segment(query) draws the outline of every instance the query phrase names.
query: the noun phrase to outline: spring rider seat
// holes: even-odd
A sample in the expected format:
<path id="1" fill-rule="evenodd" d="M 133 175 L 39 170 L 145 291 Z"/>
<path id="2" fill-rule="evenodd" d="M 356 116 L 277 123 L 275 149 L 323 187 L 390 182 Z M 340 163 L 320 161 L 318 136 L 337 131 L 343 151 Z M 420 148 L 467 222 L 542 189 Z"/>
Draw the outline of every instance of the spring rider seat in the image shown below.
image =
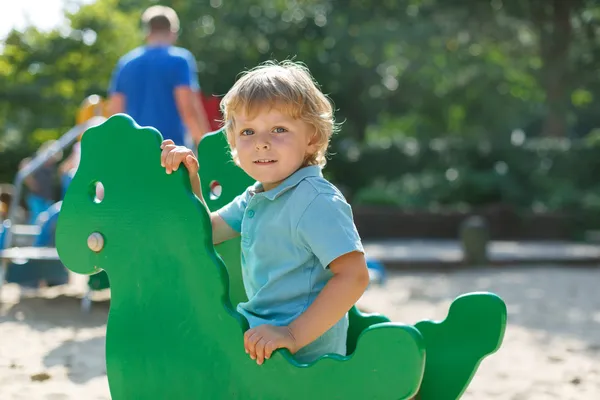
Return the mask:
<path id="1" fill-rule="evenodd" d="M 140 128 L 129 116 L 118 114 L 86 132 L 82 140 L 82 162 L 65 196 L 57 228 L 57 248 L 64 265 L 78 273 L 90 275 L 104 269 L 111 281 L 111 301 L 106 338 L 107 375 L 113 400 L 214 399 L 280 400 L 321 399 L 457 399 L 463 393 L 482 359 L 500 347 L 506 323 L 506 309 L 502 299 L 490 293 L 474 293 L 461 296 L 451 305 L 447 319 L 441 322 L 424 321 L 412 326 L 391 322 L 382 315 L 364 315 L 355 308 L 351 309 L 347 356 L 327 355 L 310 364 L 299 364 L 286 349 L 277 350 L 261 367 L 248 357 L 243 348 L 243 333 L 248 327 L 246 320 L 235 311 L 235 305 L 244 298 L 239 261 L 239 243 L 234 240 L 216 247 L 212 243 L 210 220 L 206 207 L 193 195 L 184 167 L 169 176 L 160 165 L 161 134 L 153 128 Z M 215 133 L 202 140 L 199 149 L 203 189 L 209 208 L 214 209 L 227 202 L 253 182 L 230 161 L 223 134 Z M 93 197 L 96 182 L 102 182 L 106 194 L 101 202 Z M 132 153 L 118 149 L 136 149 Z"/>

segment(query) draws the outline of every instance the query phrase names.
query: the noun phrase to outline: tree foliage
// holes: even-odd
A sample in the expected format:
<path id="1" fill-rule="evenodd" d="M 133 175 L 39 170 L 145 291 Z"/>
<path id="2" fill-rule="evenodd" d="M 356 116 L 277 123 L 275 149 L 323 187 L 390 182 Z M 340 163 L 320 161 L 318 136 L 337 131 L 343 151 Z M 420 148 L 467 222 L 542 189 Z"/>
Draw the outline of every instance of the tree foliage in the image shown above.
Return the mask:
<path id="1" fill-rule="evenodd" d="M 600 105 L 600 8 L 595 0 L 370 0 L 165 0 L 160 3 L 174 7 L 180 16 L 182 28 L 179 44 L 191 50 L 197 56 L 201 86 L 206 94 L 223 95 L 240 72 L 266 60 L 294 58 L 305 63 L 334 102 L 344 129 L 335 144 L 335 151 L 345 151 L 357 143 L 401 137 L 431 138 L 440 136 L 483 137 L 505 142 L 516 129 L 529 135 L 581 137 L 596 129 L 599 119 L 594 112 Z M 23 32 L 12 31 L 0 45 L 0 146 L 35 148 L 40 142 L 59 135 L 72 125 L 78 104 L 90 93 L 105 95 L 111 71 L 119 57 L 144 41 L 138 25 L 141 11 L 156 1 L 146 0 L 98 0 L 66 14 L 68 23 L 50 32 L 39 32 L 33 26 Z"/>

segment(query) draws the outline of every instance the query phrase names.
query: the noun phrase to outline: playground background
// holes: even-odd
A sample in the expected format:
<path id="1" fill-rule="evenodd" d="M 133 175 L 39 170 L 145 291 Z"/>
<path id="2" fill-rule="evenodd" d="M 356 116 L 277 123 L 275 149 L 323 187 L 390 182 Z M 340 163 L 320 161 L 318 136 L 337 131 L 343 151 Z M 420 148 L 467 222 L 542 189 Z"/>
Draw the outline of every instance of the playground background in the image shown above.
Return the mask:
<path id="1" fill-rule="evenodd" d="M 407 239 L 456 240 L 461 223 L 471 214 L 485 217 L 492 240 L 585 242 L 595 248 L 600 226 L 600 113 L 600 5 L 591 0 L 485 0 L 402 0 L 385 2 L 313 0 L 308 1 L 278 0 L 168 0 L 160 3 L 177 9 L 183 28 L 179 43 L 192 51 L 198 60 L 199 77 L 205 99 L 212 104 L 227 91 L 239 72 L 267 59 L 295 58 L 306 63 L 336 105 L 342 130 L 333 142 L 326 175 L 343 189 L 353 206 L 361 235 L 366 241 Z M 449 268 L 391 271 L 387 285 L 371 287 L 360 304 L 409 324 L 425 318 L 442 318 L 452 298 L 466 291 L 491 290 L 506 300 L 510 316 L 505 342 L 499 353 L 484 361 L 464 398 L 479 399 L 592 399 L 600 397 L 600 306 L 598 256 L 576 264 L 567 259 L 454 271 Z M 65 2 L 65 11 L 45 14 L 59 20 L 52 26 L 36 20 L 1 30 L 0 45 L 0 182 L 12 182 L 20 161 L 73 126 L 80 102 L 90 94 L 105 96 L 111 70 L 120 56 L 142 42 L 138 21 L 141 10 L 157 2 L 146 0 L 90 0 Z M 17 303 L 20 287 L 6 285 L 0 307 L 0 399 L 108 399 L 103 352 L 108 293 L 98 293 L 90 315 L 81 314 L 78 303 L 83 291 L 80 276 L 71 285 L 27 294 Z M 24 2 L 31 10 L 49 2 Z"/>

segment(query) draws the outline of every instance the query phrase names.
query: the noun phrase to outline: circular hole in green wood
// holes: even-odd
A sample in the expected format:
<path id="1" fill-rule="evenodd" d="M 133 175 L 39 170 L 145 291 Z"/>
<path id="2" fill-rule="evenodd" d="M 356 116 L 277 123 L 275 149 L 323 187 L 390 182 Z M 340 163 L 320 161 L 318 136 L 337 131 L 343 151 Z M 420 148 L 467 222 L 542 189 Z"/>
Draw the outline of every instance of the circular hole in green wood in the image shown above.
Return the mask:
<path id="1" fill-rule="evenodd" d="M 222 187 L 218 181 L 212 181 L 209 186 L 210 190 L 210 199 L 212 200 L 216 200 L 221 196 L 222 192 Z"/>
<path id="2" fill-rule="evenodd" d="M 94 202 L 95 203 L 101 203 L 104 198 L 104 193 L 105 195 L 103 183 L 99 181 L 93 182 L 90 188 L 90 196 Z"/>

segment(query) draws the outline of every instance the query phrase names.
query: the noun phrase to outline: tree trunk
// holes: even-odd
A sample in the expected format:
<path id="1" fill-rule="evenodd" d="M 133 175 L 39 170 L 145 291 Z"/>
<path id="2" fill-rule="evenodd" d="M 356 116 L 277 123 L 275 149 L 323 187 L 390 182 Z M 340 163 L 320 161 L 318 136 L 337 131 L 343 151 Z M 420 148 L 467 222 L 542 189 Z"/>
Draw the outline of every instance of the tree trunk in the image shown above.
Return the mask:
<path id="1" fill-rule="evenodd" d="M 541 81 L 545 92 L 546 113 L 542 129 L 543 136 L 562 137 L 567 133 L 567 121 L 569 104 L 570 82 L 570 67 L 569 56 L 572 39 L 571 13 L 575 5 L 572 1 L 558 0 L 542 0 L 534 2 L 534 20 L 540 36 L 540 54 L 542 61 Z"/>

